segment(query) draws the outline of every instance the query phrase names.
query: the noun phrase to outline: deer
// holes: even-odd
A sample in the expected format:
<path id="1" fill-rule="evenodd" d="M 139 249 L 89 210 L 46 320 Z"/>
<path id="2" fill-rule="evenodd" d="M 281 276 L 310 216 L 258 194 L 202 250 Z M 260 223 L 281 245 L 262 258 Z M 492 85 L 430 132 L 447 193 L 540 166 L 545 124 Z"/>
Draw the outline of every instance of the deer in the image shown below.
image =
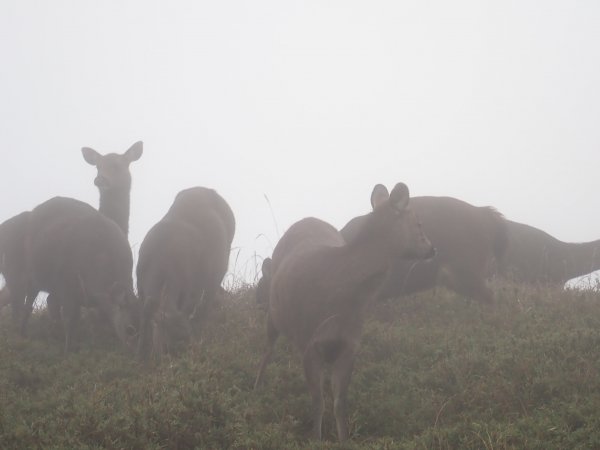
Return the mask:
<path id="1" fill-rule="evenodd" d="M 100 202 L 99 211 L 118 225 L 127 237 L 128 232 L 130 204 L 131 176 L 129 169 L 130 163 L 139 159 L 143 151 L 143 142 L 137 141 L 123 154 L 112 153 L 103 155 L 88 147 L 83 147 L 81 151 L 85 161 L 97 167 L 98 173 L 94 182 L 100 192 Z M 27 322 L 30 313 L 24 308 L 26 303 L 32 305 L 35 299 L 26 299 L 25 284 L 23 280 L 18 280 L 24 272 L 24 252 L 22 248 L 23 236 L 19 228 L 23 229 L 22 224 L 13 226 L 24 221 L 23 217 L 16 216 L 0 226 L 0 251 L 4 260 L 2 271 L 5 277 L 6 285 L 6 291 L 2 296 L 4 300 L 1 305 L 11 303 L 15 323 L 21 320 L 21 334 L 26 333 L 23 324 Z M 60 300 L 51 292 L 47 299 L 48 310 L 52 318 L 56 320 L 60 319 Z M 2 234 L 10 238 L 3 240 L 9 244 L 2 244 Z"/>
<path id="2" fill-rule="evenodd" d="M 23 212 L 3 222 L 0 226 L 0 271 L 3 275 L 5 280 L 5 285 L 0 292 L 0 296 L 2 300 L 0 307 L 11 305 L 13 321 L 16 325 L 21 318 L 26 294 L 25 255 L 25 239 L 30 212 Z"/>
<path id="3" fill-rule="evenodd" d="M 130 164 L 140 158 L 143 152 L 143 141 L 137 141 L 124 154 L 111 153 L 103 155 L 88 146 L 81 149 L 84 160 L 89 164 L 97 168 L 97 175 L 94 181 L 99 190 L 100 198 L 98 211 L 113 220 L 122 230 L 127 237 L 129 226 L 131 181 Z"/>
<path id="4" fill-rule="evenodd" d="M 331 366 L 331 387 L 333 395 L 335 419 L 338 439 L 342 442 L 348 439 L 347 408 L 347 395 L 367 305 L 376 295 L 385 280 L 392 261 L 396 258 L 432 258 L 435 254 L 435 249 L 422 230 L 418 219 L 409 203 L 410 197 L 408 187 L 402 183 L 397 183 L 387 198 L 380 197 L 355 238 L 347 243 L 339 233 L 326 238 L 331 229 L 321 227 L 322 231 L 310 230 L 315 236 L 323 232 L 323 237 L 319 242 L 296 245 L 275 270 L 270 286 L 267 325 L 267 347 L 260 362 L 254 388 L 261 386 L 266 366 L 271 358 L 279 334 L 285 335 L 301 353 L 306 383 L 312 400 L 313 438 L 320 441 L 322 435 L 324 371 L 327 366 Z"/>
<path id="5" fill-rule="evenodd" d="M 600 269 L 600 240 L 580 243 L 564 242 L 539 229 L 529 225 L 507 220 L 509 243 L 507 254 L 499 271 L 505 278 L 519 283 L 534 284 L 545 284 L 563 287 L 566 282 L 573 278 L 585 275 Z"/>
<path id="6" fill-rule="evenodd" d="M 313 217 L 309 217 L 300 220 L 292 225 L 284 234 L 275 247 L 271 258 L 264 258 L 261 269 L 262 277 L 257 283 L 256 292 L 256 302 L 262 307 L 268 306 L 270 284 L 274 273 L 280 265 L 282 260 L 298 246 L 319 244 L 332 245 L 336 240 L 338 245 L 343 245 L 345 241 L 341 237 L 337 229 L 328 223 Z"/>
<path id="7" fill-rule="evenodd" d="M 143 305 L 138 348 L 138 356 L 145 361 L 152 353 L 160 359 L 164 353 L 175 351 L 190 339 L 195 325 L 214 301 L 228 267 L 231 245 L 235 231 L 235 218 L 227 202 L 214 190 L 202 187 L 195 187 L 180 192 L 164 217 L 149 230 L 140 247 L 138 264 L 136 269 L 138 292 Z"/>
<path id="8" fill-rule="evenodd" d="M 29 215 L 25 241 L 27 298 L 21 328 L 23 335 L 37 294 L 42 290 L 62 300 L 53 304 L 62 319 L 64 334 L 64 353 L 71 351 L 75 328 L 79 320 L 81 307 L 94 308 L 110 320 L 119 339 L 129 348 L 133 347 L 136 333 L 135 324 L 137 309 L 137 302 L 133 289 L 132 271 L 133 259 L 127 238 L 117 224 L 86 203 L 71 198 L 55 197 L 34 208 Z"/>
<path id="9" fill-rule="evenodd" d="M 425 261 L 408 261 L 397 258 L 393 263 L 388 278 L 380 293 L 380 298 L 394 298 L 426 290 L 439 286 L 443 286 L 459 294 L 482 304 L 491 304 L 494 300 L 494 294 L 487 284 L 486 279 L 492 275 L 496 266 L 502 264 L 508 247 L 507 227 L 505 218 L 492 207 L 477 207 L 456 198 L 425 196 L 411 198 L 411 206 L 422 222 L 424 231 L 437 250 L 436 258 Z M 358 216 L 351 220 L 342 228 L 341 233 L 348 242 L 352 242 L 360 232 L 368 216 Z M 378 195 L 386 195 L 385 187 L 381 186 L 380 191 L 373 191 L 372 204 Z"/>

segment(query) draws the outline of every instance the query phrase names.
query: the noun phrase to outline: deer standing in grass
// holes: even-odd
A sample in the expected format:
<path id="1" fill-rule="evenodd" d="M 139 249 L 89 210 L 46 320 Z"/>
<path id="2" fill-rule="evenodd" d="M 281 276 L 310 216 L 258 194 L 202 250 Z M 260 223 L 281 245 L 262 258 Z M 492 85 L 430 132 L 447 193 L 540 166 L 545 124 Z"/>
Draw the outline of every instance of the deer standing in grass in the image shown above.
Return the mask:
<path id="1" fill-rule="evenodd" d="M 506 219 L 494 209 L 489 207 L 476 207 L 460 200 L 449 197 L 413 197 L 411 201 L 411 207 L 422 222 L 424 231 L 435 247 L 437 252 L 436 258 L 428 261 L 411 262 L 399 258 L 394 261 L 387 280 L 381 290 L 380 297 L 387 298 L 410 294 L 439 286 L 444 286 L 460 294 L 486 304 L 493 302 L 493 291 L 487 286 L 486 279 L 493 273 L 494 263 L 501 264 L 508 246 Z M 367 219 L 368 215 L 354 218 L 340 232 L 348 242 L 354 239 Z M 382 192 L 373 195 L 386 195 L 385 189 L 382 185 Z"/>
<path id="2" fill-rule="evenodd" d="M 98 309 L 112 324 L 119 338 L 127 345 L 133 345 L 134 323 L 136 301 L 133 291 L 131 250 L 125 236 L 117 225 L 88 204 L 69 198 L 55 197 L 34 208 L 27 216 L 25 236 L 25 263 L 23 269 L 23 280 L 27 294 L 21 324 L 21 333 L 24 334 L 35 298 L 41 290 L 61 300 L 52 304 L 56 309 L 54 313 L 62 317 L 65 339 L 64 352 L 71 350 L 74 332 L 82 306 Z"/>
<path id="3" fill-rule="evenodd" d="M 324 370 L 327 365 L 331 365 L 331 378 L 337 434 L 340 441 L 348 439 L 346 399 L 367 304 L 377 293 L 394 258 L 429 258 L 434 256 L 435 250 L 421 229 L 419 221 L 409 206 L 409 192 L 407 186 L 399 182 L 388 197 L 379 197 L 375 206 L 356 238 L 346 244 L 339 233 L 331 235 L 330 228 L 314 224 L 322 231 L 307 230 L 313 237 L 323 232 L 323 239 L 318 243 L 295 246 L 276 268 L 270 286 L 268 321 L 267 325 L 268 345 L 260 364 L 254 388 L 261 384 L 266 366 L 271 357 L 279 333 L 286 335 L 301 352 L 306 381 L 312 399 L 313 417 L 313 437 L 321 440 Z"/>
<path id="4" fill-rule="evenodd" d="M 201 319 L 207 309 L 213 302 L 227 270 L 231 245 L 235 231 L 234 215 L 226 201 L 214 190 L 201 187 L 195 187 L 180 192 L 164 218 L 151 228 L 141 244 L 137 269 L 138 292 L 143 304 L 138 353 L 145 360 L 153 350 L 158 357 L 164 352 L 171 350 L 189 339 L 194 322 Z"/>

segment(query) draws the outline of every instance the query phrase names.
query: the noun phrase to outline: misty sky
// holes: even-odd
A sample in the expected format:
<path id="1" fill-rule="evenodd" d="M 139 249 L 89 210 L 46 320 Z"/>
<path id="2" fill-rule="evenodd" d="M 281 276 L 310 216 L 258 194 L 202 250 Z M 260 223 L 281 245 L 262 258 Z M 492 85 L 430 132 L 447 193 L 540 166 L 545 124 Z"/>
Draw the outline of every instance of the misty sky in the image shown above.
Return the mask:
<path id="1" fill-rule="evenodd" d="M 413 195 L 450 195 L 477 205 L 493 205 L 509 218 L 539 227 L 563 240 L 582 241 L 600 238 L 600 211 L 598 207 L 600 156 L 600 1 L 323 1 L 307 2 L 257 1 L 0 1 L 0 167 L 0 222 L 55 195 L 71 196 L 98 206 L 98 193 L 93 181 L 96 171 L 83 160 L 79 148 L 89 145 L 102 153 L 124 151 L 135 141 L 144 140 L 144 156 L 131 166 L 133 178 L 130 241 L 136 250 L 149 228 L 164 215 L 178 190 L 197 185 L 215 188 L 232 206 L 238 223 L 233 260 L 237 274 L 250 280 L 254 275 L 254 255 L 268 256 L 284 229 L 303 216 L 317 216 L 340 228 L 353 216 L 367 212 L 373 184 L 407 182 Z"/>

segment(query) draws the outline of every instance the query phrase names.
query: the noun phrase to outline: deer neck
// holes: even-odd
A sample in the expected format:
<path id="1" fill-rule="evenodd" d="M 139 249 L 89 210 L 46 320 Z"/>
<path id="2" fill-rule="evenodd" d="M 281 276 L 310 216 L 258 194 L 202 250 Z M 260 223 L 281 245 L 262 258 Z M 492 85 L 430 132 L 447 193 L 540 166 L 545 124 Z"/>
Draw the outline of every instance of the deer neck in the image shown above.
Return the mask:
<path id="1" fill-rule="evenodd" d="M 355 298 L 356 302 L 363 304 L 369 301 L 381 286 L 384 280 L 390 265 L 391 259 L 388 247 L 377 242 L 358 242 L 340 248 L 341 255 L 340 260 L 343 261 L 337 274 L 337 280 L 338 286 L 344 286 L 344 292 Z"/>
<path id="2" fill-rule="evenodd" d="M 130 210 L 130 187 L 127 188 L 113 189 L 101 192 L 100 195 L 99 212 L 116 223 L 122 230 L 127 237 L 128 233 L 128 226 Z"/>

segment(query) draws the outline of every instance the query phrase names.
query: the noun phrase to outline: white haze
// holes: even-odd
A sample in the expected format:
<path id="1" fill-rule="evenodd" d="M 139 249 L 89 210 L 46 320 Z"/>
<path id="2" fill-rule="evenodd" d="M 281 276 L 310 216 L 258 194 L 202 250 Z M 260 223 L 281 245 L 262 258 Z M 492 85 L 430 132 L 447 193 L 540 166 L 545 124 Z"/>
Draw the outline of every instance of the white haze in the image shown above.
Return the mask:
<path id="1" fill-rule="evenodd" d="M 4 0 L 0 4 L 0 222 L 55 195 L 71 196 L 98 206 L 98 193 L 93 183 L 96 170 L 83 161 L 79 148 L 87 145 L 101 152 L 123 152 L 135 141 L 144 140 L 144 157 L 131 166 L 133 178 L 130 240 L 136 249 L 151 226 L 163 216 L 178 191 L 196 184 L 215 188 L 231 203 L 238 225 L 231 264 L 236 276 L 252 281 L 261 257 L 269 255 L 283 230 L 304 216 L 317 216 L 341 228 L 349 218 L 369 210 L 369 194 L 374 183 L 407 182 L 413 195 L 450 195 L 477 205 L 493 205 L 511 219 L 531 224 L 569 242 L 600 238 L 598 199 L 600 150 L 600 1 L 326 1 L 304 2 L 260 1 L 56 1 Z"/>

